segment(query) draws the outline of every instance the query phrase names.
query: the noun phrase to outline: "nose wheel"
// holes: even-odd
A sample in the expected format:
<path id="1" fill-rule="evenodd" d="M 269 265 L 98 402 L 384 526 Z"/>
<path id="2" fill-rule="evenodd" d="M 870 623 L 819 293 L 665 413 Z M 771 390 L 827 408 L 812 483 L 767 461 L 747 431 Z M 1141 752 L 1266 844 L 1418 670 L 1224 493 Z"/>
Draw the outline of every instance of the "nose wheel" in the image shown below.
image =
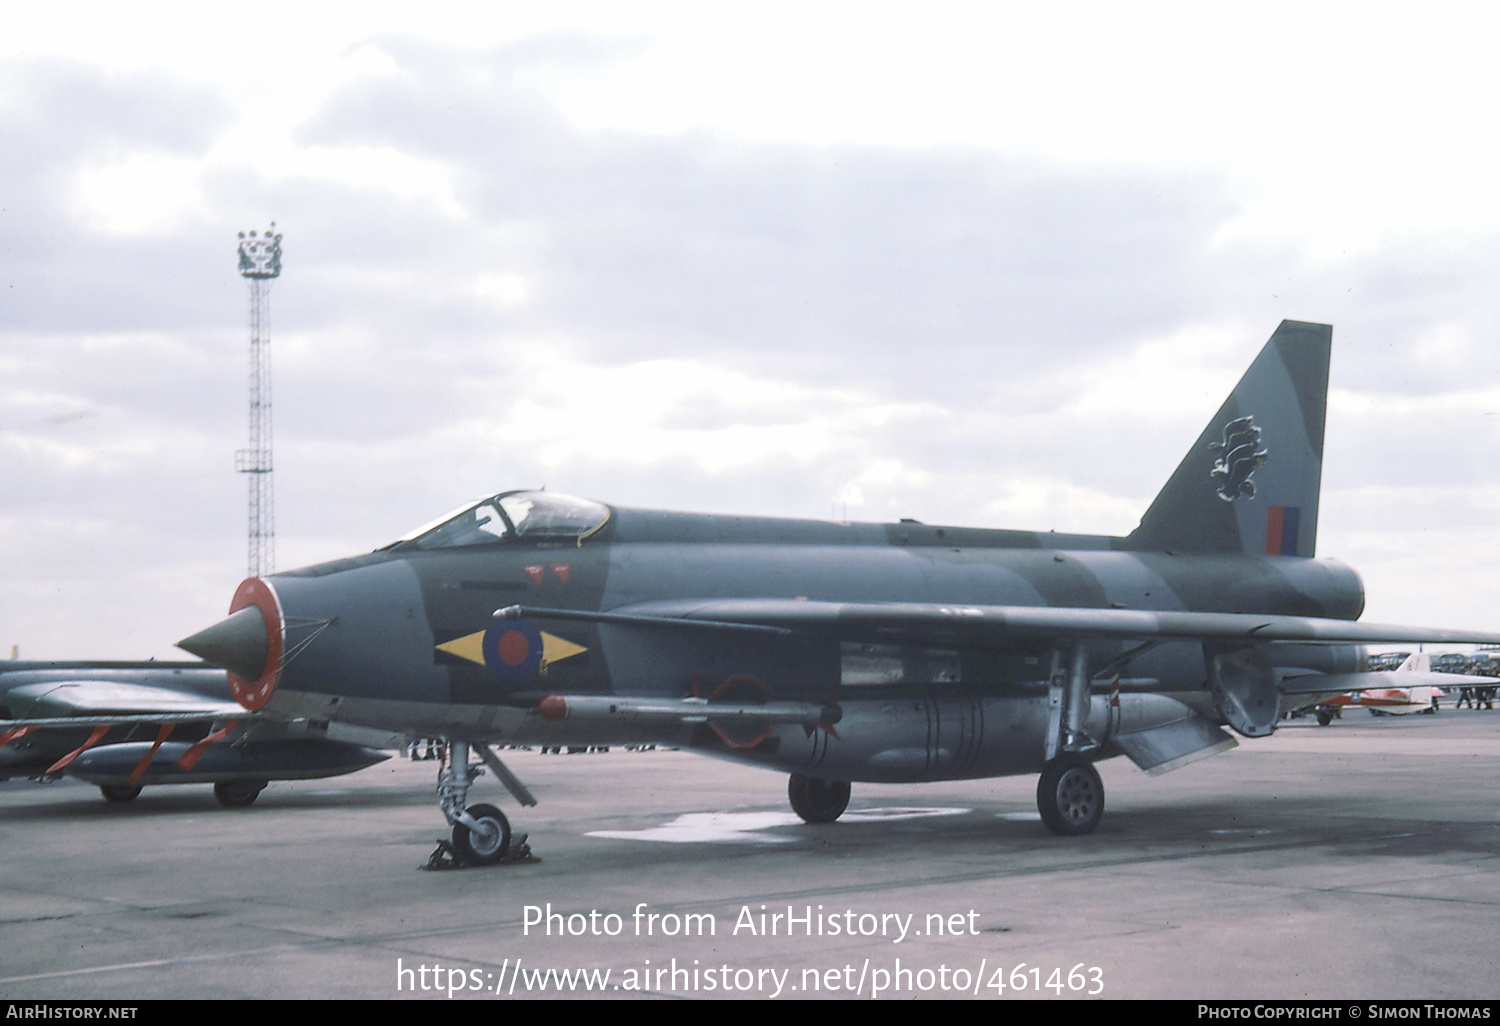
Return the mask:
<path id="1" fill-rule="evenodd" d="M 472 827 L 456 821 L 452 830 L 452 842 L 454 850 L 469 865 L 490 865 L 504 860 L 509 853 L 511 838 L 511 829 L 507 818 L 494 806 L 486 804 L 475 804 L 464 811 L 475 823 Z"/>

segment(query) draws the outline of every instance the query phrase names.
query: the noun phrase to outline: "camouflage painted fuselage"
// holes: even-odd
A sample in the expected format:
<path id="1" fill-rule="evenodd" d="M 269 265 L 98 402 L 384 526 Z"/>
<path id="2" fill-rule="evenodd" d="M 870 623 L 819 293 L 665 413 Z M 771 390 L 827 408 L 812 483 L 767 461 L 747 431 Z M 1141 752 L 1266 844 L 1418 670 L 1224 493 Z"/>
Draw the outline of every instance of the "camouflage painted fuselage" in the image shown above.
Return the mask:
<path id="1" fill-rule="evenodd" d="M 1234 744 L 1220 723 L 1252 738 L 1274 731 L 1286 678 L 1358 672 L 1361 640 L 1386 640 L 1380 631 L 1349 630 L 1363 609 L 1363 588 L 1353 570 L 1315 557 L 1331 337 L 1327 326 L 1285 320 L 1199 435 L 1129 537 L 1105 537 L 899 524 L 849 524 L 615 509 L 549 492 L 505 493 L 474 504 L 378 553 L 242 584 L 231 618 L 183 645 L 250 674 L 240 701 L 282 716 L 336 720 L 461 739 L 563 745 L 658 739 L 827 780 L 911 780 L 1035 771 L 1060 751 L 1104 756 L 1120 751 L 1152 773 Z"/>
<path id="2" fill-rule="evenodd" d="M 911 780 L 1035 771 L 1042 763 L 1047 689 L 1060 639 L 967 647 L 961 639 L 796 636 L 645 630 L 626 624 L 540 621 L 541 629 L 567 651 L 524 680 L 504 681 L 456 643 L 485 630 L 499 606 L 619 611 L 662 600 L 769 598 L 818 601 L 1244 612 L 1354 619 L 1363 607 L 1363 591 L 1355 573 L 1335 561 L 1228 554 L 1183 555 L 1130 551 L 1128 539 L 899 524 L 873 525 L 615 510 L 604 527 L 579 543 L 529 543 L 523 538 L 432 551 L 383 552 L 270 577 L 284 621 L 286 658 L 266 712 L 515 743 L 580 744 L 654 740 L 843 779 Z M 702 727 L 547 721 L 533 711 L 541 697 L 552 695 L 755 697 L 836 703 L 843 715 L 834 732 L 780 726 L 763 738 L 726 738 Z M 1154 646 L 1114 668 L 1123 681 L 1123 716 L 1171 717 L 1184 712 L 1177 699 L 1210 716 L 1203 645 L 1174 641 Z M 1355 669 L 1356 649 L 1343 647 L 1280 649 L 1276 658 L 1316 670 Z M 1100 668 L 1130 647 L 1122 642 L 1091 643 L 1090 666 Z M 1109 716 L 1107 695 L 1095 695 L 1093 720 Z"/>

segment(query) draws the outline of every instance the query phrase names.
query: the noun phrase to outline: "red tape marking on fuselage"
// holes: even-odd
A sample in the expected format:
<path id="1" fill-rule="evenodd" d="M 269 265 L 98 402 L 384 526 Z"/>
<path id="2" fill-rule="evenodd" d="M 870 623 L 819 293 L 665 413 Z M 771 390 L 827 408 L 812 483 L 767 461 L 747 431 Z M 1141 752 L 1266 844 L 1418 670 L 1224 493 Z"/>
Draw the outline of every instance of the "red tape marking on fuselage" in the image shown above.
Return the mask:
<path id="1" fill-rule="evenodd" d="M 15 728 L 0 734 L 0 746 L 7 744 L 37 730 L 35 726 L 22 726 L 24 727 Z"/>
<path id="2" fill-rule="evenodd" d="M 735 749 L 750 749 L 755 747 L 772 734 L 772 727 L 768 724 L 761 733 L 751 740 L 746 742 L 738 742 L 734 740 L 710 717 L 708 725 L 728 747 Z"/>
<path id="3" fill-rule="evenodd" d="M 209 745 L 227 736 L 238 724 L 239 720 L 231 720 L 220 730 L 212 733 L 195 744 L 178 760 L 177 765 L 186 772 L 193 769 Z"/>
<path id="4" fill-rule="evenodd" d="M 111 729 L 109 725 L 103 725 L 95 728 L 83 745 L 61 758 L 46 770 L 44 775 L 49 775 L 58 772 L 69 764 L 85 751 L 95 745 Z"/>
<path id="5" fill-rule="evenodd" d="M 160 727 L 155 741 L 150 750 L 134 769 L 128 779 L 128 784 L 133 787 L 144 774 L 157 751 L 175 728 L 175 724 L 165 724 Z"/>

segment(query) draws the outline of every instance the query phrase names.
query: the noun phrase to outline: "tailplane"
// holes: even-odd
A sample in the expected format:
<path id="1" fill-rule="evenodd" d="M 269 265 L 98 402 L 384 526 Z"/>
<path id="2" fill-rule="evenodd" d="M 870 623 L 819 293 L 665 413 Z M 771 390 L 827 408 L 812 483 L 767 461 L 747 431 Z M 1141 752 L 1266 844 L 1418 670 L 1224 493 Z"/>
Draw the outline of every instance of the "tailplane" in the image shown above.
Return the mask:
<path id="1" fill-rule="evenodd" d="M 1127 547 L 1135 550 L 1192 553 L 1234 553 L 1312 557 L 1315 553 L 1332 326 L 1284 320 L 1127 539 Z"/>

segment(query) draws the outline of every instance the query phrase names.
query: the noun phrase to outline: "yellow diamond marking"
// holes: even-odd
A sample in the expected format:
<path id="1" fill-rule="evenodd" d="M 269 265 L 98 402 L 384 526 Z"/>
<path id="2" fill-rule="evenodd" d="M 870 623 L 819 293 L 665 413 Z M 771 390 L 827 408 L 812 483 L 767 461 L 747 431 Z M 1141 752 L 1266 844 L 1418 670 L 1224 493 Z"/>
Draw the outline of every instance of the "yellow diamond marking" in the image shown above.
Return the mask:
<path id="1" fill-rule="evenodd" d="M 550 664 L 572 657 L 587 651 L 586 647 L 549 634 L 541 631 L 544 647 L 543 659 L 545 663 Z"/>
<path id="2" fill-rule="evenodd" d="M 485 632 L 480 631 L 437 646 L 437 649 L 484 666 L 484 660 L 482 650 L 482 643 Z"/>
<path id="3" fill-rule="evenodd" d="M 485 632 L 481 631 L 436 646 L 437 649 L 480 665 L 484 665 L 482 644 Z M 543 663 L 550 664 L 572 657 L 587 651 L 586 647 L 545 632 L 540 632 L 543 642 Z"/>

